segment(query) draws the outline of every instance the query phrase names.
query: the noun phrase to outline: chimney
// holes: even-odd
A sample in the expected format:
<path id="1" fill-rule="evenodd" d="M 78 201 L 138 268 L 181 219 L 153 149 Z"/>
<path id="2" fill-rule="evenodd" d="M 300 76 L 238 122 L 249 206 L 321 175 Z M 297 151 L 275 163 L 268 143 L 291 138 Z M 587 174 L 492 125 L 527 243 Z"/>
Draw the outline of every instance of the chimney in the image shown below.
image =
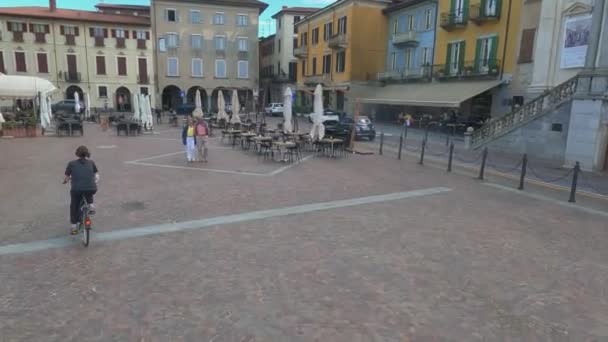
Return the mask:
<path id="1" fill-rule="evenodd" d="M 55 12 L 56 10 L 56 0 L 49 0 L 49 8 L 51 12 Z"/>

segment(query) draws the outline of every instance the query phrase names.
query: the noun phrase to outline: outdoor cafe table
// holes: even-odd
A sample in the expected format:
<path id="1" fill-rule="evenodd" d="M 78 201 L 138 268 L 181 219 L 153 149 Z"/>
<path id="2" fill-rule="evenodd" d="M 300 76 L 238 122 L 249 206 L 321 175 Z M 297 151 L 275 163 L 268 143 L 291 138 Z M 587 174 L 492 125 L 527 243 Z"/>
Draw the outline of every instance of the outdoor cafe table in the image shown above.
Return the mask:
<path id="1" fill-rule="evenodd" d="M 252 139 L 253 138 L 257 136 L 257 134 L 252 132 L 244 132 L 246 133 L 241 133 L 241 139 L 242 137 L 241 143 L 241 147 L 246 150 L 249 150 Z"/>
<path id="2" fill-rule="evenodd" d="M 256 144 L 255 147 L 256 151 L 261 152 L 261 149 L 258 149 L 258 146 L 266 142 L 272 142 L 273 138 L 268 136 L 256 136 L 258 137 L 253 137 L 252 139 L 255 143 Z"/>
<path id="3" fill-rule="evenodd" d="M 331 155 L 330 153 L 329 157 L 334 158 L 335 156 L 335 146 L 336 144 L 340 144 L 344 142 L 342 139 L 328 138 L 326 139 L 322 139 L 321 142 L 322 143 L 330 146 Z"/>
<path id="4" fill-rule="evenodd" d="M 59 132 L 60 128 L 63 126 L 67 125 L 68 126 L 69 136 L 73 136 L 74 127 L 76 127 L 80 128 L 81 133 L 82 131 L 82 123 L 80 120 L 76 119 L 66 118 L 68 119 L 62 119 L 58 121 L 57 128 L 57 132 Z"/>
<path id="5" fill-rule="evenodd" d="M 285 152 L 284 150 L 291 147 L 295 147 L 297 145 L 293 142 L 273 141 L 273 146 L 276 147 L 277 151 L 279 152 L 279 156 L 284 156 Z M 285 161 L 284 157 L 283 159 L 282 157 L 281 161 Z"/>
<path id="6" fill-rule="evenodd" d="M 127 136 L 130 136 L 131 130 L 133 126 L 136 133 L 136 134 L 139 133 L 141 127 L 139 122 L 132 120 L 122 120 L 118 122 L 116 126 L 117 130 L 117 135 L 119 135 L 120 130 L 121 126 L 127 128 L 125 129 Z"/>
<path id="7" fill-rule="evenodd" d="M 231 139 L 232 143 L 231 143 L 234 148 L 236 137 L 240 135 L 242 133 L 240 130 L 230 129 L 229 129 L 222 132 L 222 133 L 229 136 L 229 139 Z"/>

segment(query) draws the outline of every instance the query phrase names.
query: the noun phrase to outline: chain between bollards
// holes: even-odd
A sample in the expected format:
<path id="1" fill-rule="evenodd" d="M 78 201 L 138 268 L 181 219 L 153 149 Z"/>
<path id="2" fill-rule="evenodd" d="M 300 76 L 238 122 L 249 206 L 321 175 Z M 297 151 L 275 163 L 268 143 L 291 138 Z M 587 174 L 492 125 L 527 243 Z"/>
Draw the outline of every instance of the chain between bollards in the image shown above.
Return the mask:
<path id="1" fill-rule="evenodd" d="M 580 171 L 580 163 L 577 161 L 574 166 L 573 173 L 571 189 L 569 200 L 569 202 L 573 203 L 576 202 L 575 197 L 577 186 L 578 179 L 578 175 Z"/>
<path id="2" fill-rule="evenodd" d="M 400 137 L 398 153 L 398 160 L 401 160 L 403 144 L 403 135 L 400 136 Z"/>
<path id="3" fill-rule="evenodd" d="M 528 161 L 527 154 L 525 154 L 523 155 L 522 164 L 520 178 L 519 186 L 518 188 L 519 190 L 523 190 L 524 188 L 524 184 L 527 168 L 527 163 Z"/>
<path id="4" fill-rule="evenodd" d="M 426 139 L 422 141 L 421 152 L 419 163 L 421 165 L 423 165 L 424 161 L 424 157 L 426 144 Z"/>
<path id="5" fill-rule="evenodd" d="M 478 179 L 483 180 L 484 178 L 485 169 L 488 151 L 487 147 L 485 147 L 482 154 L 482 161 L 479 174 Z"/>
<path id="6" fill-rule="evenodd" d="M 380 140 L 379 155 L 383 155 L 383 148 L 384 136 L 384 132 L 382 132 L 380 136 Z"/>
<path id="7" fill-rule="evenodd" d="M 450 145 L 449 150 L 449 154 L 448 165 L 447 172 L 451 172 L 452 170 L 453 153 L 454 151 L 454 144 L 453 141 Z"/>

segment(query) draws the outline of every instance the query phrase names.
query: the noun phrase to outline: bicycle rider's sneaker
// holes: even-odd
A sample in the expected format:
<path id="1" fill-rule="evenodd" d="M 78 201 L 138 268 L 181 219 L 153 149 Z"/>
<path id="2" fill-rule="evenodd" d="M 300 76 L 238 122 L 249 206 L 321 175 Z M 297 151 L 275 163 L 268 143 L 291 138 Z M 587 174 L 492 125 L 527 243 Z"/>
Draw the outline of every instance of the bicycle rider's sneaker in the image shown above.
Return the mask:
<path id="1" fill-rule="evenodd" d="M 72 226 L 70 230 L 70 234 L 73 235 L 77 235 L 79 233 L 78 229 L 78 225 L 76 224 L 72 225 Z"/>
<path id="2" fill-rule="evenodd" d="M 89 215 L 94 215 L 96 212 L 95 205 L 91 203 L 90 205 L 89 203 Z"/>

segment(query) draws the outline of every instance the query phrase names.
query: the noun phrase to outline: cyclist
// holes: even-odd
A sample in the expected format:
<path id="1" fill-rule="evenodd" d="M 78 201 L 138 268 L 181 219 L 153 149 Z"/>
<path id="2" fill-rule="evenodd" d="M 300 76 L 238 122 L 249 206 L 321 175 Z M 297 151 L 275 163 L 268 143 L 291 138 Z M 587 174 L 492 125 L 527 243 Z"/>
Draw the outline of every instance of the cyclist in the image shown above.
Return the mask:
<path id="1" fill-rule="evenodd" d="M 90 214 L 94 214 L 95 210 L 93 202 L 94 200 L 93 196 L 97 191 L 97 183 L 99 180 L 99 174 L 96 165 L 90 158 L 90 154 L 86 146 L 79 146 L 75 153 L 78 159 L 69 162 L 66 169 L 63 184 L 66 184 L 71 178 L 71 187 L 70 220 L 72 225 L 70 233 L 73 235 L 78 234 L 78 225 L 80 218 L 79 208 L 80 202 L 83 196 L 90 205 Z"/>

